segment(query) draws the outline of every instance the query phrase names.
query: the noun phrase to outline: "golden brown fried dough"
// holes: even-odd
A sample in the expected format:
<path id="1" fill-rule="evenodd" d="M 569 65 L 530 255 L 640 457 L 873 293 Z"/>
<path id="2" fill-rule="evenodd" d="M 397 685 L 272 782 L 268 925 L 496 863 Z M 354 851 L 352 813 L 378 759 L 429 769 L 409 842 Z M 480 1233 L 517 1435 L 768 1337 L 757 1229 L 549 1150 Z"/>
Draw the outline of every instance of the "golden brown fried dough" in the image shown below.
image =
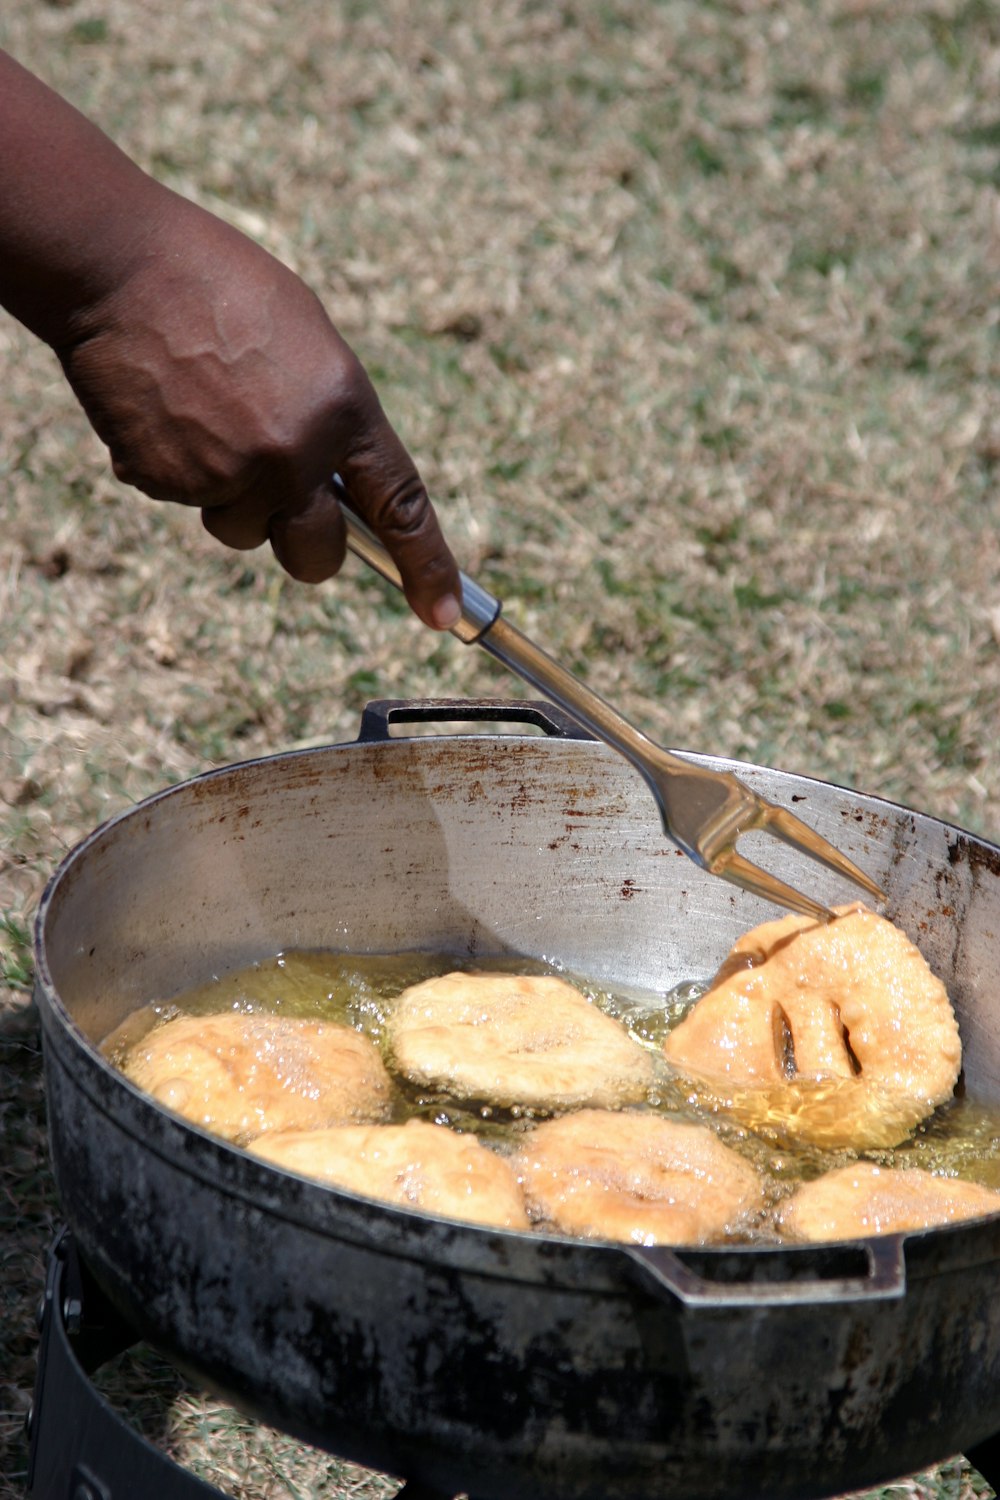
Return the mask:
<path id="1" fill-rule="evenodd" d="M 471 1136 L 419 1120 L 411 1120 L 404 1125 L 343 1126 L 324 1130 L 271 1134 L 250 1144 L 249 1150 L 269 1162 L 358 1194 L 462 1221 L 504 1228 L 528 1229 L 529 1223 L 520 1187 L 511 1164 Z"/>
<path id="2" fill-rule="evenodd" d="M 208 1016 L 179 1015 L 153 1030 L 127 1055 L 122 1068 L 128 1077 L 160 1102 L 194 1123 L 232 1140 L 267 1131 L 317 1127 L 346 1121 L 383 1119 L 389 1107 L 391 1081 L 374 1043 L 348 1027 L 312 1020 L 231 1012 Z"/>
<path id="3" fill-rule="evenodd" d="M 914 945 L 896 926 L 861 907 L 848 907 L 826 925 L 796 915 L 763 925 L 740 938 L 720 971 L 720 978 L 665 1041 L 665 1056 L 682 1074 L 730 1089 L 735 1110 L 775 1122 L 785 1117 L 796 1135 L 828 1145 L 894 1145 L 939 1104 L 951 1097 L 962 1063 L 957 1023 L 945 990 Z M 807 1086 L 818 1081 L 837 1084 L 817 1091 Z"/>
<path id="4" fill-rule="evenodd" d="M 584 1110 L 539 1125 L 526 1138 L 515 1161 L 532 1216 L 570 1234 L 642 1244 L 700 1244 L 720 1240 L 745 1223 L 762 1205 L 762 1184 L 751 1164 L 722 1143 L 709 1127 L 672 1121 L 646 1113 Z"/>
<path id="5" fill-rule="evenodd" d="M 862 1161 L 829 1172 L 800 1188 L 780 1205 L 777 1217 L 779 1230 L 786 1238 L 804 1241 L 834 1241 L 922 1229 L 1000 1212 L 1000 1194 L 962 1179 L 938 1177 L 921 1169 L 890 1169 Z"/>
<path id="6" fill-rule="evenodd" d="M 559 1109 L 579 1104 L 610 1105 L 643 1099 L 653 1077 L 653 1058 L 628 1036 L 621 1024 L 604 1014 L 571 985 L 556 977 L 454 972 L 404 990 L 387 1026 L 395 1066 L 411 1081 L 461 1098 L 489 1101 L 497 1105 Z"/>

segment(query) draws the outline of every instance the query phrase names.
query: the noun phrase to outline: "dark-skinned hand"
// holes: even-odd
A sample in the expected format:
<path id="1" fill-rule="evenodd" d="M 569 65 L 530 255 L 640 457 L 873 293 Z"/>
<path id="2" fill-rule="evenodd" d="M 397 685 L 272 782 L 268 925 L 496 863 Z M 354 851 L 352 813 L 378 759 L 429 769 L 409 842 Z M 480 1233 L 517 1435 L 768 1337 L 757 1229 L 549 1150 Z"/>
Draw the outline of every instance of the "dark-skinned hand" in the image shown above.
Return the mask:
<path id="1" fill-rule="evenodd" d="M 460 608 L 460 577 L 413 461 L 390 424 L 362 365 L 335 329 L 318 299 L 294 273 L 239 231 L 151 179 L 78 112 L 5 54 L 0 52 L 0 202 L 0 302 L 54 348 L 92 426 L 107 445 L 116 475 L 155 499 L 200 507 L 207 530 L 228 546 L 248 550 L 269 541 L 279 561 L 296 579 L 316 583 L 338 572 L 345 553 L 344 525 L 328 480 L 338 472 L 356 509 L 385 544 L 400 570 L 409 604 L 424 622 L 440 629 L 456 623 Z"/>

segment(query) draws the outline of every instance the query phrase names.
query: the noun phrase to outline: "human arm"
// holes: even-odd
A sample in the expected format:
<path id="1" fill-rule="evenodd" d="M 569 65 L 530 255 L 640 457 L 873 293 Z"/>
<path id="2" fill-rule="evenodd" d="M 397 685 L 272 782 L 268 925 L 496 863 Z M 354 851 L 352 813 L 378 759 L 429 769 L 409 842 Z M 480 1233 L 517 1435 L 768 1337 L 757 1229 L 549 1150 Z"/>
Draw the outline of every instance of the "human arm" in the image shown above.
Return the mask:
<path id="1" fill-rule="evenodd" d="M 109 449 L 116 475 L 154 498 L 201 507 L 205 526 L 218 540 L 241 550 L 269 541 L 280 562 L 294 577 L 315 583 L 338 571 L 344 556 L 344 526 L 327 482 L 338 471 L 360 513 L 383 540 L 399 567 L 410 604 L 424 622 L 444 629 L 458 618 L 459 576 L 412 460 L 391 425 L 361 364 L 331 323 L 318 300 L 299 278 L 246 236 L 149 177 L 79 112 L 6 54 L 0 51 L 0 304 L 53 348 L 92 425 Z"/>

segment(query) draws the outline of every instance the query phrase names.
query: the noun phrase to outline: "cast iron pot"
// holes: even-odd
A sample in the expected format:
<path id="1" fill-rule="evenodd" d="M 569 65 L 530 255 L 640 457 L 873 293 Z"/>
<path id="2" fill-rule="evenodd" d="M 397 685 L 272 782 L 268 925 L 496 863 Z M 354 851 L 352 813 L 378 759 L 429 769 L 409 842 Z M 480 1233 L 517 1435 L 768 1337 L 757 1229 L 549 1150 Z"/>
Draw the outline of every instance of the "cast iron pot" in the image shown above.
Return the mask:
<path id="1" fill-rule="evenodd" d="M 183 1122 L 142 1095 L 102 1060 L 97 1044 L 133 1008 L 231 967 L 292 947 L 548 957 L 610 985 L 661 987 L 712 973 L 736 935 L 776 911 L 698 870 L 666 841 L 646 786 L 613 751 L 573 736 L 545 706 L 456 703 L 372 706 L 358 742 L 275 756 L 214 772 L 155 796 L 96 831 L 69 856 L 47 887 L 37 922 L 37 995 L 43 1022 L 52 1155 L 64 1212 L 91 1270 L 124 1316 L 191 1373 L 258 1417 L 360 1463 L 477 1500 L 801 1500 L 872 1485 L 965 1450 L 1000 1429 L 1000 1219 L 844 1246 L 669 1251 L 482 1229 L 380 1205 L 277 1170 Z M 731 767 L 769 798 L 791 806 L 885 885 L 889 914 L 911 934 L 952 993 L 964 1041 L 968 1090 L 1000 1097 L 1000 1014 L 996 993 L 1000 850 L 934 820 L 868 796 L 769 769 Z M 829 903 L 853 898 L 852 891 L 770 842 L 750 854 Z M 425 718 L 514 721 L 519 732 L 395 738 L 392 721 Z"/>

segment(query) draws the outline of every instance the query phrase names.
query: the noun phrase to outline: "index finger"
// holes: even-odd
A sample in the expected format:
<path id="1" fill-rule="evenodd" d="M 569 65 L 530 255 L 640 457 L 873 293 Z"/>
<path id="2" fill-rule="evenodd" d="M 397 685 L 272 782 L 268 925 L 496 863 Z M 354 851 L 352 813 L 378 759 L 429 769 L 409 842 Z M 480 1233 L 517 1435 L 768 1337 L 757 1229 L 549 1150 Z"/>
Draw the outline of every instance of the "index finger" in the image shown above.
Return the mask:
<path id="1" fill-rule="evenodd" d="M 422 622 L 438 630 L 449 630 L 461 617 L 461 586 L 459 570 L 445 540 L 431 501 L 409 454 L 379 406 L 377 415 L 337 466 L 353 506 L 386 547 L 399 570 L 407 601 Z"/>

